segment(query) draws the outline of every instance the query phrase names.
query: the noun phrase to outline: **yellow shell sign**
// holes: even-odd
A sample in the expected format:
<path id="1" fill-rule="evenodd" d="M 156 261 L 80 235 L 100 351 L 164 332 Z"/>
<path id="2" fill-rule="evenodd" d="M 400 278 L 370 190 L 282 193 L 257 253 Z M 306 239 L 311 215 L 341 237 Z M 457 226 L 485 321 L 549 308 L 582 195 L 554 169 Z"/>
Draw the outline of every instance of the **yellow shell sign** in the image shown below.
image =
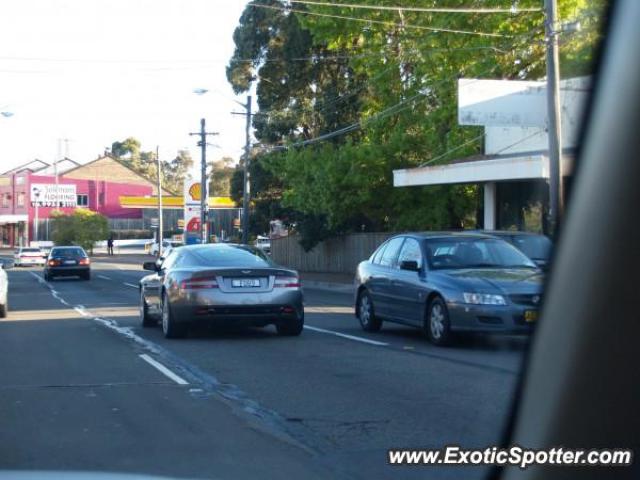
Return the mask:
<path id="1" fill-rule="evenodd" d="M 201 187 L 200 183 L 195 183 L 190 186 L 190 187 L 188 191 L 189 195 L 190 196 L 192 200 L 197 201 L 201 200 Z"/>

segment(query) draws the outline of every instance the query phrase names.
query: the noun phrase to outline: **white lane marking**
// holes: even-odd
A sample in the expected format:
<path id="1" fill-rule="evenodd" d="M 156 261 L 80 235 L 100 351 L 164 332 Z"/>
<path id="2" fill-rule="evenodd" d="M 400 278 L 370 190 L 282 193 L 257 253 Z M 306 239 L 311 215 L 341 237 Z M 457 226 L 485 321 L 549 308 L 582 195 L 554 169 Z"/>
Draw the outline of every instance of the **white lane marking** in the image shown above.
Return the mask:
<path id="1" fill-rule="evenodd" d="M 105 280 L 111 280 L 111 278 L 107 276 L 103 275 L 97 275 L 97 277 L 98 277 Z"/>
<path id="2" fill-rule="evenodd" d="M 139 357 L 154 367 L 164 375 L 172 380 L 176 383 L 180 385 L 188 385 L 188 382 L 170 370 L 162 364 L 158 362 L 146 354 L 140 354 Z"/>
<path id="3" fill-rule="evenodd" d="M 138 288 L 140 287 L 137 285 L 125 282 L 123 284 L 126 286 L 133 288 L 139 289 Z"/>
<path id="4" fill-rule="evenodd" d="M 388 346 L 388 343 L 372 340 L 361 337 L 354 336 L 320 328 L 308 325 L 304 325 L 304 328 L 310 330 L 318 332 L 332 335 L 347 339 L 364 343 L 377 346 Z"/>
<path id="5" fill-rule="evenodd" d="M 60 296 L 59 292 L 52 287 L 48 282 L 46 282 L 42 276 L 36 273 L 31 271 L 32 272 L 29 272 L 39 283 L 43 285 L 51 291 L 53 297 L 61 303 L 66 306 L 70 306 L 68 302 L 67 302 Z"/>
<path id="6" fill-rule="evenodd" d="M 90 317 L 91 315 L 85 310 L 84 306 L 79 305 L 79 306 L 74 307 L 74 310 L 78 313 L 84 317 Z"/>

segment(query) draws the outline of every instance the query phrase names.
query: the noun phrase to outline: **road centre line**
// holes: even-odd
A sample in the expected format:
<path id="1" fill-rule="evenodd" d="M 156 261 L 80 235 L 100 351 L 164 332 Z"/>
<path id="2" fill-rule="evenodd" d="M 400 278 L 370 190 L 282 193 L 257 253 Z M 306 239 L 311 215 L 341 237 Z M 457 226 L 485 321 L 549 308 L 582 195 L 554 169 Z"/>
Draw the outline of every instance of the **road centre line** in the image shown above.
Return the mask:
<path id="1" fill-rule="evenodd" d="M 376 346 L 389 346 L 388 343 L 371 340 L 361 337 L 354 336 L 320 328 L 308 325 L 304 325 L 304 328 L 310 330 L 320 333 L 330 334 L 336 336 L 350 340 Z"/>
<path id="2" fill-rule="evenodd" d="M 123 282 L 124 285 L 129 287 L 132 288 L 138 289 L 139 287 L 138 285 L 130 284 L 132 283 Z"/>
<path id="3" fill-rule="evenodd" d="M 162 364 L 158 362 L 146 354 L 140 354 L 139 357 L 146 362 L 155 368 L 167 377 L 174 381 L 176 383 L 180 385 L 188 385 L 188 382 L 181 377 L 176 374 Z"/>
<path id="4" fill-rule="evenodd" d="M 103 275 L 97 275 L 97 277 L 98 277 L 105 280 L 111 280 L 111 278 L 107 276 Z"/>

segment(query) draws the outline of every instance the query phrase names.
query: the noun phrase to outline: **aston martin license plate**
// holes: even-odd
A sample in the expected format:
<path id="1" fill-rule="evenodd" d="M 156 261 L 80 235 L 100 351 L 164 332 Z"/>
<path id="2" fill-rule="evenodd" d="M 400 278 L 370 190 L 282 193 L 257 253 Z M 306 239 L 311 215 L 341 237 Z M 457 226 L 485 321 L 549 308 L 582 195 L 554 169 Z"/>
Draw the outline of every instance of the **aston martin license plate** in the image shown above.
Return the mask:
<path id="1" fill-rule="evenodd" d="M 232 282 L 232 287 L 236 288 L 259 287 L 260 287 L 260 280 L 258 279 L 233 279 Z"/>
<path id="2" fill-rule="evenodd" d="M 524 316 L 525 321 L 529 323 L 537 321 L 538 317 L 538 311 L 536 310 L 527 310 L 529 311 L 525 311 Z"/>

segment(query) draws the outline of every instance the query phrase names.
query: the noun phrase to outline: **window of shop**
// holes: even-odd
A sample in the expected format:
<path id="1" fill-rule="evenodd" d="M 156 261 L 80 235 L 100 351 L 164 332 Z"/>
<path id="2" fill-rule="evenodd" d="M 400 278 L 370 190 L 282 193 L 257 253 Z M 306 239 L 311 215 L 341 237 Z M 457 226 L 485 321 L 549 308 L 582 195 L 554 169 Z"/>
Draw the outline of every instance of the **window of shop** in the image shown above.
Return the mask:
<path id="1" fill-rule="evenodd" d="M 88 207 L 88 195 L 86 194 L 78 194 L 77 197 L 77 206 L 80 207 Z"/>
<path id="2" fill-rule="evenodd" d="M 10 205 L 10 195 L 8 194 L 4 194 L 2 197 L 2 207 L 4 208 L 8 208 Z"/>
<path id="3" fill-rule="evenodd" d="M 18 193 L 17 196 L 17 206 L 20 207 L 24 207 L 25 205 L 25 193 Z"/>
<path id="4" fill-rule="evenodd" d="M 537 233 L 547 233 L 548 227 L 547 223 L 548 205 L 548 186 L 544 180 L 532 180 L 530 181 L 508 182 L 500 182 L 497 186 L 498 214 L 497 228 L 504 230 L 529 231 Z"/>

